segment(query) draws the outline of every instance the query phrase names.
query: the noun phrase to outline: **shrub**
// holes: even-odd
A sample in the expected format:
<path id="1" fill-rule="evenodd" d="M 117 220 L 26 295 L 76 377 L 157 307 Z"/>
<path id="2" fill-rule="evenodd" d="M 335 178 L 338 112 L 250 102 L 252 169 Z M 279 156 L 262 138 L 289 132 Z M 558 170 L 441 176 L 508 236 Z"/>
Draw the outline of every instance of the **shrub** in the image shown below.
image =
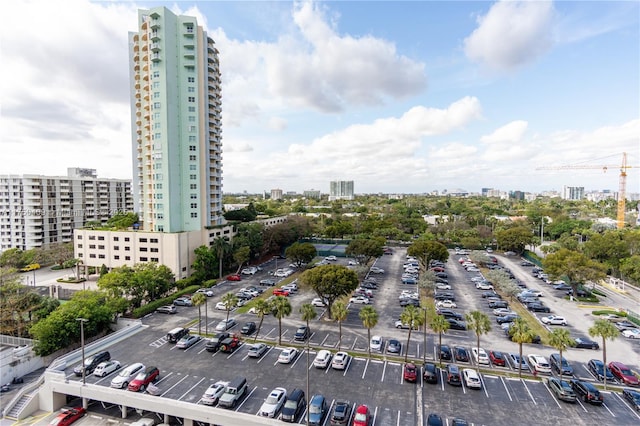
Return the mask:
<path id="1" fill-rule="evenodd" d="M 592 311 L 592 314 L 598 316 L 603 315 L 607 315 L 612 314 L 617 315 L 621 317 L 626 317 L 627 313 L 623 311 L 620 311 L 608 309 L 609 310 L 596 310 Z"/>
<path id="2" fill-rule="evenodd" d="M 216 286 L 218 283 L 219 282 L 215 279 L 211 279 L 204 282 L 203 283 L 203 287 L 208 288 L 210 288 Z"/>
<path id="3" fill-rule="evenodd" d="M 608 296 L 601 291 L 597 289 L 593 289 L 592 291 L 591 289 L 591 293 L 595 294 L 602 297 L 606 297 Z"/>
<path id="4" fill-rule="evenodd" d="M 158 307 L 170 304 L 172 304 L 175 299 L 185 294 L 189 294 L 194 292 L 200 288 L 198 285 L 185 288 L 167 297 L 155 300 L 135 309 L 132 314 L 134 318 L 140 318 L 146 315 L 155 311 Z"/>
<path id="5" fill-rule="evenodd" d="M 199 279 L 198 278 L 194 276 L 189 276 L 191 277 L 184 278 L 177 281 L 176 281 L 175 285 L 178 290 L 184 289 L 188 287 L 196 285 L 200 285 Z"/>

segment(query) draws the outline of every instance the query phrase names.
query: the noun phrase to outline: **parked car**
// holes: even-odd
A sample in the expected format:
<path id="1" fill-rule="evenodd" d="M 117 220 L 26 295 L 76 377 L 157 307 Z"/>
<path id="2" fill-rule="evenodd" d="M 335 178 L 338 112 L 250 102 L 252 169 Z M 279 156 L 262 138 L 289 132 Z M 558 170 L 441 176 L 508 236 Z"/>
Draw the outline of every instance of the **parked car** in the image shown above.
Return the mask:
<path id="1" fill-rule="evenodd" d="M 289 395 L 282 408 L 281 416 L 280 417 L 283 421 L 291 423 L 295 422 L 306 408 L 306 400 L 304 390 L 295 388 Z"/>
<path id="2" fill-rule="evenodd" d="M 332 365 L 332 369 L 340 370 L 344 370 L 347 366 L 349 362 L 350 358 L 349 354 L 345 352 L 337 352 L 334 356 L 331 365 Z"/>
<path id="3" fill-rule="evenodd" d="M 182 349 L 186 349 L 190 347 L 200 341 L 201 337 L 198 335 L 185 335 L 176 343 L 176 347 Z"/>
<path id="4" fill-rule="evenodd" d="M 276 285 L 276 281 L 273 279 L 262 279 L 261 281 L 260 279 L 259 285 L 264 286 L 274 286 Z"/>
<path id="5" fill-rule="evenodd" d="M 524 357 L 521 358 L 519 354 L 515 353 L 509 353 L 508 356 L 513 368 L 517 370 L 520 369 L 523 371 L 530 371 L 530 369 L 529 365 Z"/>
<path id="6" fill-rule="evenodd" d="M 411 325 L 403 323 L 402 321 L 398 320 L 399 321 L 395 321 L 394 326 L 399 329 L 409 329 Z M 414 324 L 413 326 L 413 330 L 418 330 L 418 325 Z"/>
<path id="7" fill-rule="evenodd" d="M 450 329 L 455 330 L 466 330 L 466 323 L 462 321 L 452 318 L 446 318 L 449 325 Z"/>
<path id="8" fill-rule="evenodd" d="M 597 350 L 599 349 L 599 344 L 596 342 L 592 340 L 584 338 L 576 338 L 575 341 L 575 345 L 573 345 L 577 348 L 581 348 Z"/>
<path id="9" fill-rule="evenodd" d="M 535 312 L 546 313 L 550 313 L 550 308 L 542 303 L 540 302 L 533 302 L 527 304 L 527 309 L 530 311 Z"/>
<path id="10" fill-rule="evenodd" d="M 213 337 L 208 340 L 205 345 L 205 349 L 209 352 L 215 352 L 219 350 L 221 343 L 225 340 L 230 337 L 230 334 L 226 332 L 222 332 L 224 333 L 219 333 L 217 334 Z"/>
<path id="11" fill-rule="evenodd" d="M 552 353 L 549 359 L 550 364 L 553 370 L 558 374 L 573 376 L 573 369 L 564 356 L 561 360 L 559 353 Z"/>
<path id="12" fill-rule="evenodd" d="M 425 362 L 422 368 L 423 380 L 428 383 L 434 384 L 438 384 L 438 373 L 436 364 L 431 362 Z"/>
<path id="13" fill-rule="evenodd" d="M 606 374 L 607 381 L 613 381 L 614 377 L 609 368 L 605 367 L 604 363 L 600 360 L 594 359 L 589 360 L 587 365 L 588 369 L 592 374 L 595 378 L 603 382 Z"/>
<path id="14" fill-rule="evenodd" d="M 640 411 L 640 391 L 633 389 L 628 388 L 624 388 L 622 392 L 624 397 L 636 411 Z"/>
<path id="15" fill-rule="evenodd" d="M 455 346 L 454 349 L 454 357 L 456 361 L 468 363 L 469 361 L 469 356 L 467 351 L 466 348 L 459 346 Z"/>
<path id="16" fill-rule="evenodd" d="M 116 360 L 108 360 L 110 361 L 105 361 L 99 364 L 98 365 L 93 372 L 93 375 L 97 377 L 105 377 L 121 368 L 121 363 Z"/>
<path id="17" fill-rule="evenodd" d="M 267 398 L 265 399 L 258 412 L 260 416 L 275 418 L 283 405 L 287 397 L 287 393 L 286 389 L 281 387 L 277 387 L 271 391 Z"/>
<path id="18" fill-rule="evenodd" d="M 272 294 L 275 296 L 281 296 L 288 297 L 290 294 L 290 292 L 282 288 L 277 288 L 275 289 L 274 289 Z"/>
<path id="19" fill-rule="evenodd" d="M 441 345 L 440 348 L 439 355 L 439 359 L 442 360 L 452 360 L 453 358 L 452 352 L 449 346 L 447 345 Z"/>
<path id="20" fill-rule="evenodd" d="M 388 353 L 401 354 L 402 350 L 402 343 L 398 340 L 393 338 L 388 340 L 387 347 L 387 351 Z"/>
<path id="21" fill-rule="evenodd" d="M 336 401 L 332 410 L 329 422 L 331 426 L 347 426 L 351 417 L 351 402 L 343 400 L 338 400 L 340 401 Z"/>
<path id="22" fill-rule="evenodd" d="M 111 360 L 110 352 L 106 351 L 101 351 L 89 356 L 84 359 L 84 363 L 75 367 L 73 371 L 76 376 L 82 376 L 84 371 L 85 377 L 91 374 L 100 363 Z"/>
<path id="23" fill-rule="evenodd" d="M 515 314 L 508 314 L 508 315 L 496 317 L 496 322 L 499 324 L 509 323 L 514 322 L 518 317 L 519 319 L 519 315 Z"/>
<path id="24" fill-rule="evenodd" d="M 541 319 L 542 323 L 548 325 L 559 325 L 566 326 L 567 322 L 565 318 L 561 316 L 553 315 L 549 315 L 551 316 L 543 317 Z"/>
<path id="25" fill-rule="evenodd" d="M 370 273 L 377 274 L 384 274 L 385 272 L 385 270 L 381 268 L 374 266 L 373 265 L 370 269 Z"/>
<path id="26" fill-rule="evenodd" d="M 255 322 L 248 322 L 243 325 L 243 326 L 241 330 L 241 334 L 243 335 L 247 335 L 247 336 L 251 335 L 256 331 L 257 327 Z"/>
<path id="27" fill-rule="evenodd" d="M 214 294 L 213 290 L 209 288 L 201 288 L 196 291 L 196 293 L 199 293 L 204 294 L 208 297 L 212 297 Z"/>
<path id="28" fill-rule="evenodd" d="M 481 389 L 482 383 L 479 376 L 475 370 L 470 368 L 465 368 L 462 372 L 463 378 L 467 387 L 473 389 Z"/>
<path id="29" fill-rule="evenodd" d="M 506 366 L 506 359 L 503 353 L 499 351 L 489 351 L 489 358 L 492 364 L 496 366 L 502 366 L 502 367 Z"/>
<path id="30" fill-rule="evenodd" d="M 608 366 L 614 376 L 619 380 L 625 385 L 632 386 L 639 386 L 640 384 L 638 379 L 630 369 L 630 368 L 621 362 L 614 361 L 610 362 Z"/>
<path id="31" fill-rule="evenodd" d="M 311 336 L 311 332 L 310 328 L 305 325 L 303 325 L 298 327 L 294 336 L 294 340 L 297 341 L 305 341 Z"/>
<path id="32" fill-rule="evenodd" d="M 370 426 L 372 418 L 371 413 L 367 405 L 361 405 L 356 408 L 353 418 L 352 426 Z"/>
<path id="33" fill-rule="evenodd" d="M 328 367 L 330 363 L 332 358 L 332 353 L 329 351 L 324 349 L 319 351 L 318 352 L 313 362 L 314 367 L 324 369 Z"/>
<path id="34" fill-rule="evenodd" d="M 67 426 L 72 424 L 86 415 L 86 410 L 82 407 L 77 407 L 73 408 L 67 408 L 62 410 L 48 425 L 55 426 Z"/>
<path id="35" fill-rule="evenodd" d="M 621 332 L 624 337 L 626 338 L 633 339 L 640 339 L 640 329 L 634 328 L 628 328 L 630 329 L 625 329 Z"/>
<path id="36" fill-rule="evenodd" d="M 290 348 L 286 348 L 282 350 L 278 358 L 278 363 L 284 364 L 288 364 L 290 363 L 297 357 L 298 353 L 298 349 L 291 347 Z"/>
<path id="37" fill-rule="evenodd" d="M 457 304 L 454 302 L 450 300 L 439 300 L 436 304 L 436 308 L 457 308 Z"/>
<path id="38" fill-rule="evenodd" d="M 454 386 L 462 386 L 462 380 L 461 376 L 460 371 L 457 365 L 453 364 L 448 364 L 446 367 L 446 379 L 448 384 Z"/>
<path id="39" fill-rule="evenodd" d="M 369 298 L 359 295 L 360 296 L 355 296 L 350 298 L 349 303 L 354 304 L 370 304 Z"/>
<path id="40" fill-rule="evenodd" d="M 227 281 L 241 281 L 241 279 L 242 279 L 240 274 L 230 274 L 232 275 L 228 275 L 226 278 Z"/>
<path id="41" fill-rule="evenodd" d="M 139 372 L 135 379 L 130 382 L 127 388 L 129 391 L 136 392 L 140 391 L 144 392 L 147 386 L 152 383 L 158 381 L 160 372 L 158 368 L 154 366 L 149 366 L 151 367 L 146 367 L 143 371 Z"/>
<path id="42" fill-rule="evenodd" d="M 224 393 L 225 389 L 229 382 L 223 381 L 219 381 L 210 385 L 205 392 L 201 398 L 200 402 L 205 405 L 213 406 L 217 403 L 221 395 Z"/>
<path id="43" fill-rule="evenodd" d="M 236 320 L 233 318 L 228 318 L 230 319 L 221 320 L 216 326 L 215 330 L 218 331 L 225 331 L 233 327 L 237 324 Z"/>
<path id="44" fill-rule="evenodd" d="M 318 426 L 322 425 L 328 410 L 328 406 L 326 398 L 320 394 L 316 394 L 311 397 L 308 408 L 309 414 L 309 426 Z"/>
<path id="45" fill-rule="evenodd" d="M 126 389 L 131 381 L 142 371 L 144 371 L 145 367 L 142 363 L 134 363 L 128 366 L 127 366 L 115 377 L 111 380 L 110 387 L 120 389 L 124 388 Z"/>
<path id="46" fill-rule="evenodd" d="M 173 301 L 173 304 L 177 306 L 192 306 L 192 302 L 190 298 L 184 297 L 179 297 Z"/>
<path id="47" fill-rule="evenodd" d="M 242 269 L 241 272 L 242 275 L 254 275 L 258 272 L 258 268 L 256 267 L 249 267 Z"/>
<path id="48" fill-rule="evenodd" d="M 374 335 L 371 339 L 370 344 L 370 350 L 373 351 L 381 352 L 383 347 L 383 341 L 382 337 L 378 335 Z"/>
<path id="49" fill-rule="evenodd" d="M 527 358 L 528 358 L 530 364 L 534 371 L 540 374 L 551 374 L 551 367 L 549 363 L 545 357 L 541 355 L 535 354 L 529 354 Z"/>
<path id="50" fill-rule="evenodd" d="M 264 343 L 256 343 L 251 346 L 248 352 L 248 356 L 252 358 L 259 358 L 267 352 L 269 348 L 269 346 Z"/>
<path id="51" fill-rule="evenodd" d="M 477 364 L 483 364 L 488 365 L 490 364 L 490 360 L 488 355 L 484 349 L 482 348 L 472 347 L 471 350 L 473 356 Z"/>
<path id="52" fill-rule="evenodd" d="M 576 396 L 582 398 L 585 402 L 597 405 L 600 405 L 604 403 L 604 398 L 596 387 L 592 384 L 588 382 L 572 379 L 570 382 L 571 387 L 576 394 Z"/>
<path id="53" fill-rule="evenodd" d="M 313 306 L 320 307 L 325 307 L 326 305 L 324 301 L 320 298 L 314 298 L 311 303 Z"/>
<path id="54" fill-rule="evenodd" d="M 161 306 L 155 310 L 159 313 L 170 314 L 175 314 L 177 313 L 177 309 L 175 305 L 163 305 L 165 306 Z"/>
<path id="55" fill-rule="evenodd" d="M 427 426 L 443 426 L 444 424 L 442 417 L 439 414 L 435 413 L 429 413 L 427 419 Z"/>
<path id="56" fill-rule="evenodd" d="M 565 380 L 561 380 L 554 377 L 548 378 L 548 383 L 550 390 L 554 393 L 557 398 L 563 401 L 568 402 L 576 402 L 577 398 L 575 393 L 568 382 Z"/>
<path id="57" fill-rule="evenodd" d="M 411 363 L 407 363 L 404 365 L 403 374 L 403 378 L 405 381 L 415 383 L 417 379 L 417 368 L 415 364 Z"/>

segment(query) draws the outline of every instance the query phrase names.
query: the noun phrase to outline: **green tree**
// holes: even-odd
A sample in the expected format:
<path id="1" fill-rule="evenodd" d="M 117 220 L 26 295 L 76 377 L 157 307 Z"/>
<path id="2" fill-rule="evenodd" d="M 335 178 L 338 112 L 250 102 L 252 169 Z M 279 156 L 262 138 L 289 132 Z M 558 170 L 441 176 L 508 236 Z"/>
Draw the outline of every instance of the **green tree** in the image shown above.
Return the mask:
<path id="1" fill-rule="evenodd" d="M 551 279 L 556 280 L 564 277 L 573 288 L 573 294 L 576 295 L 579 284 L 589 281 L 597 281 L 606 277 L 604 265 L 590 259 L 582 253 L 565 249 L 560 250 L 545 257 L 543 264 L 544 269 Z"/>
<path id="2" fill-rule="evenodd" d="M 108 219 L 106 225 L 111 228 L 118 229 L 126 229 L 132 227 L 134 224 L 139 222 L 139 218 L 137 213 L 129 212 L 118 212 Z"/>
<path id="3" fill-rule="evenodd" d="M 250 247 L 246 246 L 243 246 L 238 249 L 234 252 L 233 257 L 235 262 L 238 266 L 237 272 L 239 272 L 242 267 L 242 265 L 250 259 Z"/>
<path id="4" fill-rule="evenodd" d="M 588 331 L 590 336 L 594 337 L 598 337 L 602 338 L 602 348 L 604 368 L 607 369 L 606 342 L 608 340 L 615 340 L 619 336 L 619 332 L 615 326 L 610 322 L 606 320 L 602 319 L 596 319 L 592 327 L 590 327 Z M 604 376 L 604 389 L 607 390 L 607 378 L 605 373 Z"/>
<path id="5" fill-rule="evenodd" d="M 331 315 L 333 319 L 337 321 L 339 325 L 339 335 L 338 350 L 341 351 L 342 331 L 342 322 L 347 319 L 348 313 L 347 306 L 342 302 L 337 302 L 332 305 L 331 311 Z"/>
<path id="6" fill-rule="evenodd" d="M 222 280 L 223 272 L 223 266 L 225 255 L 229 251 L 230 247 L 229 241 L 227 237 L 218 237 L 213 241 L 213 245 L 212 247 L 217 255 L 218 268 L 219 268 L 218 274 L 218 278 Z"/>
<path id="7" fill-rule="evenodd" d="M 634 255 L 630 257 L 621 260 L 620 271 L 622 279 L 630 279 L 636 283 L 640 283 L 640 255 Z"/>
<path id="8" fill-rule="evenodd" d="M 282 318 L 286 317 L 290 315 L 292 311 L 292 307 L 287 297 L 281 296 L 277 296 L 272 303 L 274 316 L 278 319 L 279 331 L 278 340 L 278 344 L 281 345 L 282 329 Z"/>
<path id="9" fill-rule="evenodd" d="M 383 249 L 385 242 L 385 238 L 370 238 L 366 239 L 362 238 L 358 238 L 350 241 L 345 250 L 346 255 L 356 258 L 361 264 L 365 265 L 369 263 L 371 259 L 382 256 L 383 254 Z"/>
<path id="10" fill-rule="evenodd" d="M 439 353 L 442 346 L 442 334 L 446 332 L 450 328 L 450 324 L 444 316 L 435 314 L 431 317 L 430 324 L 431 329 L 436 333 L 438 333 L 439 338 L 438 353 Z M 438 356 L 439 360 L 439 365 L 442 366 L 442 360 L 439 354 Z"/>
<path id="11" fill-rule="evenodd" d="M 478 310 L 474 310 L 466 314 L 465 317 L 467 324 L 468 329 L 473 331 L 476 335 L 477 339 L 476 346 L 478 353 L 480 348 L 480 339 L 481 335 L 487 334 L 491 329 L 491 323 L 489 317 L 484 313 Z M 479 371 L 479 365 L 475 368 Z"/>
<path id="12" fill-rule="evenodd" d="M 202 245 L 194 250 L 195 259 L 193 265 L 195 273 L 201 280 L 205 281 L 214 278 L 215 275 L 217 259 L 215 253 L 212 248 Z"/>
<path id="13" fill-rule="evenodd" d="M 261 298 L 256 300 L 253 306 L 256 314 L 260 319 L 256 332 L 254 336 L 254 342 L 256 341 L 262 325 L 263 324 L 264 316 L 272 312 L 273 308 L 267 300 Z"/>
<path id="14" fill-rule="evenodd" d="M 418 287 L 424 290 L 426 297 L 430 299 L 434 296 L 436 288 L 436 276 L 434 272 L 430 270 L 428 270 L 421 274 L 418 279 Z"/>
<path id="15" fill-rule="evenodd" d="M 524 319 L 520 318 L 516 318 L 511 327 L 509 331 L 512 341 L 519 345 L 519 356 L 521 361 L 522 359 L 522 347 L 524 343 L 530 343 L 533 339 L 534 335 L 528 323 Z M 522 361 L 518 364 L 518 374 L 521 379 L 522 367 Z"/>
<path id="16" fill-rule="evenodd" d="M 411 256 L 416 257 L 425 271 L 429 269 L 432 260 L 438 260 L 444 262 L 448 259 L 449 255 L 447 248 L 442 243 L 424 238 L 420 238 L 407 248 L 407 253 Z"/>
<path id="17" fill-rule="evenodd" d="M 304 264 L 307 264 L 311 262 L 317 254 L 317 251 L 314 245 L 310 243 L 301 243 L 295 242 L 290 246 L 286 249 L 285 254 L 288 259 L 291 259 L 294 264 L 298 267 Z"/>
<path id="18" fill-rule="evenodd" d="M 405 364 L 407 361 L 408 355 L 408 351 L 410 340 L 411 334 L 414 328 L 419 328 L 423 323 L 423 318 L 422 313 L 418 307 L 411 305 L 405 307 L 400 316 L 400 321 L 404 324 L 409 325 L 409 329 L 408 334 L 405 352 Z"/>
<path id="19" fill-rule="evenodd" d="M 0 266 L 14 268 L 19 269 L 26 265 L 23 261 L 23 251 L 18 248 L 12 248 L 4 251 L 0 255 Z"/>
<path id="20" fill-rule="evenodd" d="M 360 310 L 359 317 L 362 321 L 365 328 L 367 328 L 368 338 L 368 342 L 372 341 L 371 340 L 371 328 L 375 327 L 378 321 L 378 314 L 376 310 L 371 306 L 367 305 Z M 368 343 L 368 349 L 369 359 L 371 356 L 371 349 Z"/>
<path id="21" fill-rule="evenodd" d="M 421 303 L 422 307 L 421 309 L 423 317 L 422 316 L 423 334 L 423 362 L 426 362 L 427 346 L 427 336 L 428 328 L 433 318 L 436 314 L 435 307 L 431 299 L 423 299 Z"/>
<path id="22" fill-rule="evenodd" d="M 563 351 L 564 351 L 575 343 L 573 339 L 571 339 L 568 329 L 555 328 L 549 335 L 549 345 L 553 347 L 559 351 L 560 361 L 562 361 L 563 357 Z M 562 382 L 562 374 L 560 374 L 560 379 Z"/>
<path id="23" fill-rule="evenodd" d="M 226 319 L 228 322 L 230 311 L 236 307 L 238 302 L 238 298 L 234 293 L 230 292 L 228 292 L 223 296 L 221 301 L 222 301 L 225 307 L 226 311 Z"/>
<path id="24" fill-rule="evenodd" d="M 191 299 L 194 306 L 198 307 L 198 334 L 201 334 L 201 306 L 207 302 L 207 297 L 205 294 L 201 293 L 197 293 L 193 295 Z"/>
<path id="25" fill-rule="evenodd" d="M 513 251 L 519 254 L 523 253 L 527 245 L 531 245 L 535 240 L 534 235 L 530 228 L 523 226 L 516 226 L 511 228 L 499 230 L 495 232 L 495 235 L 497 242 L 499 248 L 505 251 Z"/>
<path id="26" fill-rule="evenodd" d="M 307 270 L 301 274 L 299 279 L 302 284 L 308 286 L 313 289 L 320 298 L 326 301 L 328 309 L 327 312 L 331 320 L 332 308 L 333 304 L 338 298 L 349 294 L 357 288 L 359 284 L 357 273 L 342 265 L 323 265 Z"/>

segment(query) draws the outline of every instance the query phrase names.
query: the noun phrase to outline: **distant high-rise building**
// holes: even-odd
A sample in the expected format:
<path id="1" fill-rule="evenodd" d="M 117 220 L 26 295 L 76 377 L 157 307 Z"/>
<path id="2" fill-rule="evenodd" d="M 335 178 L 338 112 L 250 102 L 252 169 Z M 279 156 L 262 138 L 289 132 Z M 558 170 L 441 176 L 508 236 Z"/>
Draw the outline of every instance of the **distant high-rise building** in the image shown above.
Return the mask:
<path id="1" fill-rule="evenodd" d="M 509 196 L 509 198 L 519 200 L 524 200 L 525 198 L 525 192 L 517 190 L 513 191 L 510 191 Z"/>
<path id="2" fill-rule="evenodd" d="M 311 189 L 312 190 L 304 190 L 303 193 L 303 197 L 309 199 L 320 199 L 321 197 L 321 193 L 319 190 L 315 190 Z"/>
<path id="3" fill-rule="evenodd" d="M 131 66 L 131 91 L 133 175 L 135 208 L 140 213 L 141 227 L 147 231 L 172 232 L 196 231 L 221 222 L 222 203 L 221 75 L 215 43 L 198 24 L 195 17 L 177 16 L 164 7 L 138 11 L 138 31 L 129 34 Z"/>
<path id="4" fill-rule="evenodd" d="M 0 201 L 0 252 L 12 248 L 27 250 L 35 248 L 47 248 L 54 244 L 72 242 L 74 229 L 82 227 L 89 221 L 103 223 L 117 212 L 133 212 L 133 200 L 131 190 L 131 181 L 123 179 L 97 179 L 96 169 L 68 168 L 68 176 L 16 175 L 0 175 L 0 193 L 5 195 Z"/>
<path id="5" fill-rule="evenodd" d="M 340 200 L 354 200 L 354 181 L 330 181 L 330 188 L 329 201 Z"/>
<path id="6" fill-rule="evenodd" d="M 563 194 L 562 198 L 564 199 L 571 200 L 580 200 L 584 198 L 585 194 L 584 187 L 563 186 Z"/>
<path id="7" fill-rule="evenodd" d="M 273 200 L 279 200 L 283 199 L 283 190 L 281 189 L 272 189 L 270 192 L 270 198 Z"/>

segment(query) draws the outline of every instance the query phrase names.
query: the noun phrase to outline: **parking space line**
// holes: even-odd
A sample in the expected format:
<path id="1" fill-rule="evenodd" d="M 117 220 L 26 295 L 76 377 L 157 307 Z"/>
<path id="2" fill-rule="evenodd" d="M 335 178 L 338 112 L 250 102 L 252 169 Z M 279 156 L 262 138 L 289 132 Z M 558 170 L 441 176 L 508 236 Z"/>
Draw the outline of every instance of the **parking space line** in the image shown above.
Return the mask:
<path id="1" fill-rule="evenodd" d="M 351 357 L 349 357 L 349 360 L 347 366 L 345 368 L 343 375 L 343 377 L 345 377 L 348 370 L 351 364 L 355 358 Z"/>
<path id="2" fill-rule="evenodd" d="M 323 424 L 322 422 L 322 426 L 325 426 L 329 420 L 330 417 L 329 413 L 332 413 L 333 408 L 335 403 L 335 399 L 332 399 L 331 403 L 327 411 L 327 416 L 326 414 Z M 300 423 L 303 424 L 302 421 L 302 419 Z M 306 424 L 306 420 L 305 422 L 304 424 Z"/>
<path id="3" fill-rule="evenodd" d="M 165 380 L 173 375 L 173 372 L 172 372 L 168 373 L 169 374 L 163 376 L 156 384 L 160 384 L 161 383 Z"/>
<path id="4" fill-rule="evenodd" d="M 381 377 L 381 383 L 384 379 L 384 377 L 386 370 L 387 363 L 384 363 L 383 368 L 382 374 Z"/>
<path id="5" fill-rule="evenodd" d="M 511 402 L 513 402 L 513 400 L 507 387 L 506 382 L 505 382 L 503 377 L 500 377 L 500 379 Z"/>
<path id="6" fill-rule="evenodd" d="M 479 374 L 479 376 L 482 386 L 483 391 L 484 391 L 487 398 L 489 398 L 489 395 L 487 390 L 486 387 L 483 376 L 482 374 Z"/>
<path id="7" fill-rule="evenodd" d="M 369 363 L 369 359 L 367 359 L 363 372 L 362 377 L 360 378 L 364 379 Z"/>
<path id="8" fill-rule="evenodd" d="M 302 358 L 305 351 L 300 351 L 296 356 L 296 358 L 290 368 L 293 369 L 299 360 L 300 359 Z"/>
<path id="9" fill-rule="evenodd" d="M 256 362 L 259 363 L 264 359 L 265 359 L 270 352 L 274 349 L 274 346 L 270 346 L 266 353 Z"/>
<path id="10" fill-rule="evenodd" d="M 443 370 L 441 369 L 439 369 L 440 374 L 441 378 L 440 383 L 441 383 L 441 387 L 442 391 L 444 391 L 444 387 L 445 383 Z"/>
<path id="11" fill-rule="evenodd" d="M 559 402 L 556 398 L 553 393 L 548 386 L 547 383 L 543 383 L 543 384 L 551 396 L 554 401 L 555 401 L 558 406 L 558 408 L 561 408 L 561 406 Z"/>
<path id="12" fill-rule="evenodd" d="M 327 334 L 320 344 L 320 346 L 324 346 L 327 339 L 328 339 L 329 335 L 330 334 Z"/>
<path id="13" fill-rule="evenodd" d="M 399 426 L 400 424 L 400 412 L 398 409 L 397 419 L 396 426 Z"/>
<path id="14" fill-rule="evenodd" d="M 183 381 L 188 377 L 189 377 L 189 375 L 185 375 L 185 376 L 168 389 L 163 393 L 160 395 L 161 397 L 165 395 L 166 394 Z"/>
<path id="15" fill-rule="evenodd" d="M 640 414 L 639 414 L 630 406 L 628 404 L 617 392 L 613 394 L 631 411 L 634 415 L 640 419 Z"/>
<path id="16" fill-rule="evenodd" d="M 373 418 L 372 425 L 375 425 L 375 422 L 377 415 L 378 408 L 377 405 L 374 411 L 374 415 Z"/>
<path id="17" fill-rule="evenodd" d="M 580 400 L 579 398 L 576 398 L 576 400 L 583 409 L 584 411 L 588 413 L 588 411 L 581 401 Z"/>
<path id="18" fill-rule="evenodd" d="M 534 398 L 527 385 L 526 384 L 525 380 L 522 380 L 523 385 L 525 388 L 531 399 L 536 406 L 537 404 L 537 403 Z"/>
<path id="19" fill-rule="evenodd" d="M 203 381 L 205 380 L 205 378 L 201 378 L 199 381 L 183 394 L 178 400 L 180 400 L 187 395 L 197 386 Z"/>
<path id="20" fill-rule="evenodd" d="M 606 403 L 601 404 L 606 408 L 609 413 L 615 418 L 616 416 L 609 408 L 606 404 Z"/>
<path id="21" fill-rule="evenodd" d="M 251 396 L 257 388 L 257 386 L 255 386 L 251 391 L 238 406 L 234 411 L 238 412 L 243 405 Z"/>
<path id="22" fill-rule="evenodd" d="M 354 351 L 353 350 L 356 344 L 358 337 L 357 335 L 356 338 L 355 338 L 353 343 L 350 349 L 350 350 Z"/>

